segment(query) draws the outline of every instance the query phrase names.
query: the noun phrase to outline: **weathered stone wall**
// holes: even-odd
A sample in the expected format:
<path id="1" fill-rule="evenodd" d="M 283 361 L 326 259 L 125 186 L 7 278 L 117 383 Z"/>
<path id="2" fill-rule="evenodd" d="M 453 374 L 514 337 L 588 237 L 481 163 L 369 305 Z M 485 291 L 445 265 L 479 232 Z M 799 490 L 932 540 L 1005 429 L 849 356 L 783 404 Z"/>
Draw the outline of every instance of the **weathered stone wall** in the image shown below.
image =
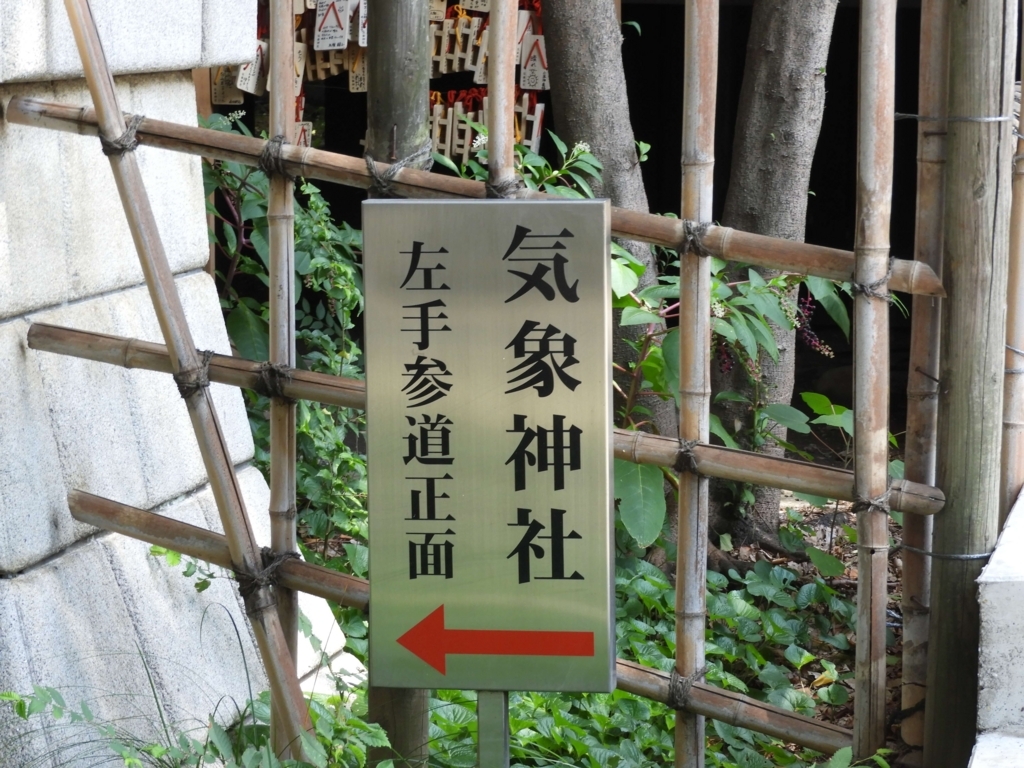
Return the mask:
<path id="1" fill-rule="evenodd" d="M 230 721 L 253 691 L 267 684 L 232 581 L 219 579 L 202 595 L 175 569 L 148 555 L 148 545 L 78 524 L 70 518 L 65 495 L 73 487 L 220 531 L 220 523 L 184 404 L 168 375 L 124 369 L 28 350 L 25 337 L 31 321 L 40 321 L 162 342 L 109 166 L 95 138 L 0 123 L 0 690 L 31 691 L 34 684 L 58 688 L 72 707 L 85 698 L 98 718 L 145 737 L 160 723 L 150 680 L 168 721 L 202 729 L 210 712 Z M 196 107 L 190 69 L 245 60 L 255 39 L 256 0 L 178 0 L 157 5 L 119 0 L 91 0 L 124 111 L 195 125 Z M 141 147 L 136 153 L 197 346 L 228 354 L 230 350 L 213 281 L 202 269 L 209 255 L 200 159 Z M 90 103 L 62 1 L 0 0 L 0 107 L 17 94 L 83 106 Z M 75 750 L 94 751 L 76 730 L 19 721 L 0 706 L 0 767 L 79 763 Z M 268 544 L 268 490 L 260 473 L 249 465 L 254 449 L 240 392 L 213 384 L 213 396 L 258 538 Z M 322 601 L 304 601 L 303 609 L 335 652 L 343 641 Z M 311 655 L 299 665 L 311 669 Z"/>

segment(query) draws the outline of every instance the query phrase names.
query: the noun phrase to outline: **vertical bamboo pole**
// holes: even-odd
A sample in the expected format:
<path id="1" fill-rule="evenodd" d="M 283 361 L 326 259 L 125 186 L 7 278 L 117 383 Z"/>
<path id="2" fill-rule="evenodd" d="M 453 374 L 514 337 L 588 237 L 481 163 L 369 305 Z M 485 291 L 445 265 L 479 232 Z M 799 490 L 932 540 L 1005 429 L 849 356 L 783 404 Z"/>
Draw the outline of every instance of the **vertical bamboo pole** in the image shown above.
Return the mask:
<path id="1" fill-rule="evenodd" d="M 711 222 L 712 214 L 719 13 L 718 0 L 686 0 L 684 23 L 684 96 L 682 162 L 681 217 L 692 222 Z M 695 678 L 704 666 L 705 598 L 708 512 L 707 479 L 685 471 L 679 477 L 678 536 L 676 594 L 676 672 L 684 678 Z M 710 273 L 707 261 L 694 248 L 680 254 L 680 436 L 682 440 L 708 441 L 710 393 Z M 678 711 L 675 729 L 676 768 L 704 768 L 704 717 L 688 712 Z"/>
<path id="2" fill-rule="evenodd" d="M 515 0 L 492 0 L 490 18 L 487 65 L 488 69 L 488 196 L 505 197 L 515 188 L 516 178 L 514 159 L 515 46 L 517 30 L 518 4 Z"/>
<path id="3" fill-rule="evenodd" d="M 1005 366 L 1002 451 L 1001 480 L 1000 529 L 1024 485 L 1024 376 L 1019 372 L 1024 371 L 1024 309 L 1020 306 L 1024 299 L 1024 122 L 1018 121 L 1017 145 L 1013 161 L 1007 304 Z M 1024 32 L 1023 30 L 1019 54 L 1024 64 Z"/>
<path id="4" fill-rule="evenodd" d="M 275 172 L 269 177 L 268 232 L 270 259 L 270 284 L 269 363 L 294 368 L 296 364 L 295 336 L 294 257 L 294 183 L 288 176 Z M 272 550 L 276 553 L 296 552 L 296 407 L 293 401 L 280 397 L 272 397 L 270 408 L 270 499 L 269 508 Z M 292 0 L 272 0 L 270 8 L 270 95 L 269 134 L 289 145 L 293 139 L 295 106 L 294 67 L 294 24 Z M 277 587 L 278 612 L 293 663 L 297 663 L 298 621 L 298 592 Z M 287 732 L 279 727 L 280 712 L 273 712 L 272 739 L 275 753 L 285 756 L 289 754 Z"/>
<path id="5" fill-rule="evenodd" d="M 1012 135 L 1012 97 L 1018 3 L 1007 0 L 979 0 L 968 3 L 949 3 L 949 92 L 947 124 L 943 278 L 947 293 L 942 312 L 937 480 L 947 497 L 947 505 L 934 524 L 933 549 L 936 553 L 983 555 L 995 546 L 999 519 L 1001 434 L 1006 306 L 1004 301 L 1008 264 L 1012 160 L 1016 145 Z M 933 559 L 928 660 L 928 703 L 925 713 L 925 765 L 967 766 L 975 739 L 977 715 L 979 616 L 976 582 L 985 559 Z"/>
<path id="6" fill-rule="evenodd" d="M 889 234 L 892 179 L 895 62 L 895 24 L 896 0 L 862 0 L 861 11 L 857 169 L 857 223 L 855 237 L 855 281 L 860 287 L 854 301 L 855 494 L 858 500 L 858 601 L 855 694 L 854 752 L 861 759 L 884 747 L 886 674 L 885 617 L 887 594 L 888 517 L 884 508 L 868 502 L 885 496 L 888 486 L 888 420 L 889 362 L 888 313 Z"/>
<path id="7" fill-rule="evenodd" d="M 913 299 L 905 451 L 905 477 L 916 482 L 934 485 L 938 402 L 940 301 L 938 297 L 917 296 Z M 903 651 L 902 710 L 910 710 L 919 706 L 926 696 L 928 616 L 930 601 L 931 560 L 910 550 L 904 550 L 902 578 Z M 938 275 L 942 273 L 942 214 L 945 138 L 944 123 L 921 119 L 918 123 L 918 160 L 915 259 L 929 265 Z M 918 107 L 919 116 L 940 117 L 946 115 L 946 92 L 948 69 L 947 3 L 943 0 L 923 0 L 921 11 Z M 931 547 L 932 521 L 930 516 L 905 514 L 902 540 L 906 545 L 926 551 Z M 924 714 L 922 709 L 904 718 L 901 723 L 901 738 L 909 745 L 921 747 L 924 742 Z"/>
<path id="8" fill-rule="evenodd" d="M 185 317 L 134 153 L 110 154 L 110 163 L 145 277 L 175 373 L 193 373 L 202 369 Z M 238 571 L 252 575 L 262 570 L 262 559 L 246 514 L 244 502 L 208 387 L 197 387 L 185 400 L 229 544 L 232 561 Z M 284 723 L 290 741 L 297 741 L 300 732 L 309 727 L 305 703 L 270 589 L 261 587 L 245 602 L 252 628 L 268 675 L 275 707 L 285 715 Z M 126 127 L 88 0 L 64 0 L 97 114 L 101 135 L 113 140 L 124 135 Z"/>
<path id="9" fill-rule="evenodd" d="M 429 0 L 404 0 L 400 2 L 368 0 L 367 50 L 368 94 L 366 154 L 378 160 L 391 164 L 399 163 L 418 168 L 429 168 L 429 120 L 428 116 L 430 63 Z M 429 727 L 428 691 L 421 689 L 384 688 L 374 686 L 368 690 L 369 720 L 380 725 L 388 735 L 391 743 L 390 748 L 372 748 L 368 759 L 372 766 L 391 758 L 397 768 L 417 768 L 426 765 L 428 757 Z M 379 191 L 371 187 L 370 197 L 378 196 Z"/>

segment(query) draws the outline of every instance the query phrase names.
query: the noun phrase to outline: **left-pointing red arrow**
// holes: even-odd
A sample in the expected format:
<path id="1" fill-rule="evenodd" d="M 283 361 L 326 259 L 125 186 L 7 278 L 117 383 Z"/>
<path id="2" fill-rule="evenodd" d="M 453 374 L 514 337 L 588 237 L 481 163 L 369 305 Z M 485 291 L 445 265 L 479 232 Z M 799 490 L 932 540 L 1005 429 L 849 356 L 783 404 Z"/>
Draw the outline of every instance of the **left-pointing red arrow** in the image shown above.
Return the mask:
<path id="1" fill-rule="evenodd" d="M 458 630 L 445 628 L 444 605 L 441 605 L 399 638 L 397 642 L 441 673 L 446 675 L 446 656 L 450 654 L 477 655 L 572 656 L 594 656 L 594 632 L 557 631 L 493 630 Z"/>

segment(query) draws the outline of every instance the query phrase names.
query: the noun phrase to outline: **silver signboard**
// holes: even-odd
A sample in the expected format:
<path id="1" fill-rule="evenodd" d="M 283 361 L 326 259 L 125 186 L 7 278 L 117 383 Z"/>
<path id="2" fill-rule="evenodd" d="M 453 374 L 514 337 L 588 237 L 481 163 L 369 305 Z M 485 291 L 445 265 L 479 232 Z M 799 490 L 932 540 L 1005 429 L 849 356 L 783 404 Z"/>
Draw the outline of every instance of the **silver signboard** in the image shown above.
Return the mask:
<path id="1" fill-rule="evenodd" d="M 496 690 L 610 691 L 614 687 L 613 556 L 609 254 L 610 210 L 607 201 L 426 201 L 378 200 L 363 203 L 370 545 L 370 680 L 372 686 Z"/>

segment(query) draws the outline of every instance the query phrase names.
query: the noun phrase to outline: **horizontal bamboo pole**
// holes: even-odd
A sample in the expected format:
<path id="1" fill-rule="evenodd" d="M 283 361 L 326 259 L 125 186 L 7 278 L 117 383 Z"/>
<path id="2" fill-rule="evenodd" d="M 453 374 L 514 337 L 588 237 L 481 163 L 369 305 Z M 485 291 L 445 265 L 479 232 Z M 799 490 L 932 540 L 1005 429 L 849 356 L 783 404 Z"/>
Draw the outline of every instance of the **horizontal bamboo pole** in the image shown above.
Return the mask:
<path id="1" fill-rule="evenodd" d="M 702 241 L 711 253 L 729 261 L 849 282 L 854 277 L 854 258 L 852 252 L 747 233 L 725 227 L 710 226 Z M 151 119 L 143 119 L 136 135 L 141 144 L 216 159 L 256 165 L 266 143 L 260 139 Z M 363 159 L 314 149 L 285 145 L 280 154 L 290 174 L 367 189 L 373 183 Z M 5 117 L 8 122 L 88 135 L 97 134 L 95 113 L 91 108 L 67 106 L 18 96 L 8 103 Z M 612 235 L 679 249 L 686 239 L 685 222 L 677 219 L 612 207 Z M 484 183 L 403 167 L 391 183 L 397 192 L 411 198 L 485 198 Z M 910 260 L 894 259 L 890 289 L 918 295 L 945 296 L 941 281 L 928 265 Z M 526 190 L 520 194 L 530 199 L 548 199 L 548 194 Z"/>
<path id="2" fill-rule="evenodd" d="M 853 475 L 851 471 L 699 443 L 693 450 L 697 472 L 706 476 L 751 483 L 844 500 L 853 500 Z M 83 358 L 124 367 L 170 372 L 170 361 L 164 345 L 127 338 L 76 330 L 35 322 L 28 331 L 28 346 L 32 349 Z M 283 384 L 283 391 L 289 397 L 345 407 L 361 408 L 365 406 L 365 382 L 295 369 Z M 616 428 L 614 435 L 615 457 L 637 463 L 674 467 L 680 459 L 680 440 Z M 944 503 L 943 492 L 934 487 L 905 480 L 894 480 L 891 484 L 890 506 L 895 510 L 930 515 L 940 511 Z M 209 362 L 210 381 L 254 389 L 262 363 L 215 354 Z"/>
<path id="3" fill-rule="evenodd" d="M 106 530 L 115 532 L 229 569 L 233 566 L 227 544 L 223 536 L 198 527 L 77 490 L 73 490 L 67 495 L 71 514 L 76 520 Z M 826 753 L 832 753 L 852 743 L 852 733 L 848 730 L 757 701 L 749 697 L 698 682 L 690 689 L 687 710 L 736 726 L 745 727 Z M 367 581 L 298 560 L 285 560 L 278 569 L 281 586 L 306 592 L 343 605 L 366 610 L 369 601 L 370 587 Z M 669 700 L 669 675 L 619 659 L 617 663 L 617 685 L 622 690 L 664 703 Z"/>

